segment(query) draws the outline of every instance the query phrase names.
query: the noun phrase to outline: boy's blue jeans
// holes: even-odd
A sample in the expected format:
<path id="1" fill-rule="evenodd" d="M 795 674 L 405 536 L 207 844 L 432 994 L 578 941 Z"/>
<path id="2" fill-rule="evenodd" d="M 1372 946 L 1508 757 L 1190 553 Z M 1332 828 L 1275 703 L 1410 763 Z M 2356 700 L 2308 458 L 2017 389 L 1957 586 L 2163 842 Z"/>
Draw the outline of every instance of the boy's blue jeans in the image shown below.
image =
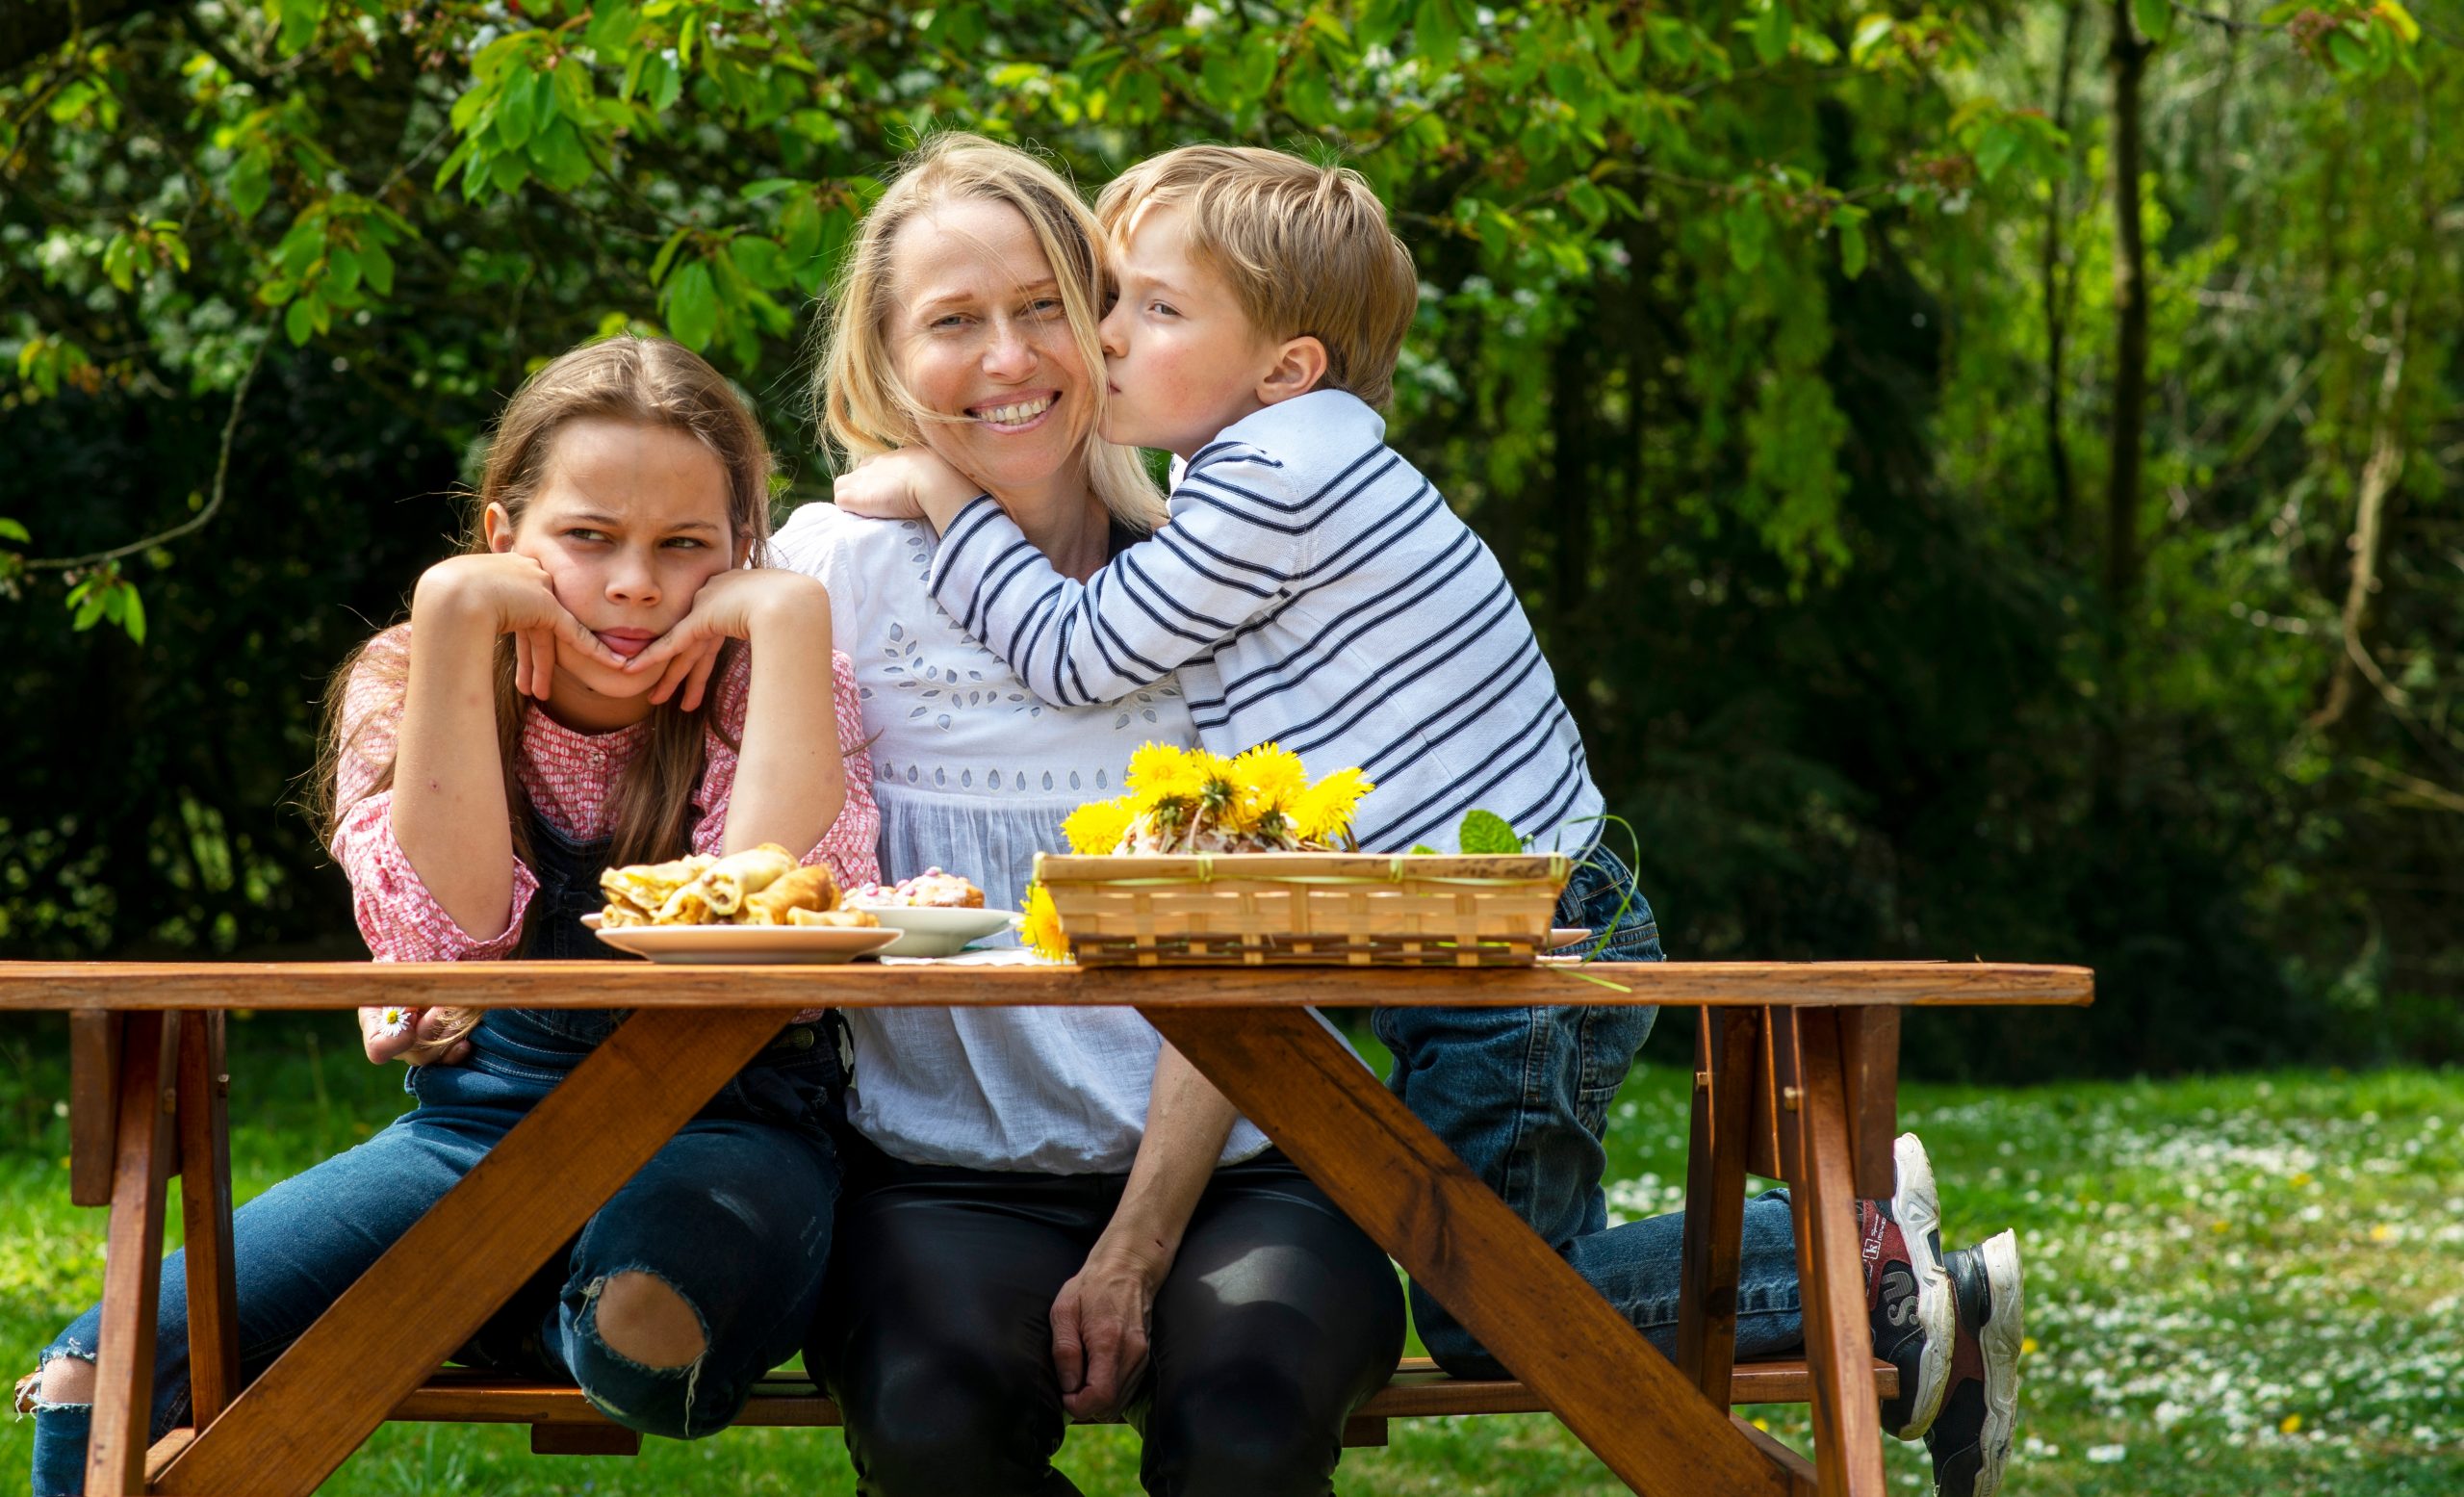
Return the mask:
<path id="1" fill-rule="evenodd" d="M 1672 1213 L 1609 1227 L 1603 1183 L 1606 1113 L 1656 1015 L 1649 1006 L 1505 1008 L 1388 1008 L 1375 1011 L 1373 1029 L 1395 1056 L 1389 1087 L 1526 1221 L 1665 1355 L 1673 1355 L 1681 1287 L 1682 1214 Z M 1790 1203 L 1782 1190 L 1746 1200 L 1736 1318 L 1739 1358 L 1773 1355 L 1802 1344 L 1802 1318 Z M 1616 918 L 1631 876 L 1608 849 L 1597 846 L 1573 874 L 1557 907 L 1558 924 L 1614 931 L 1602 959 L 1616 962 L 1662 961 L 1655 918 L 1638 892 L 1621 919 Z M 1415 1326 L 1431 1357 L 1454 1376 L 1494 1379 L 1511 1376 L 1416 1281 L 1409 1291 Z"/>
<path id="2" fill-rule="evenodd" d="M 823 1119 L 839 1090 L 836 1049 L 822 1025 L 790 1025 L 590 1219 L 580 1234 L 490 1322 L 458 1359 L 574 1381 L 603 1413 L 636 1430 L 682 1438 L 714 1432 L 739 1412 L 757 1378 L 795 1355 L 817 1307 L 841 1171 Z M 234 1214 L 234 1252 L 243 1380 L 259 1375 L 589 1052 L 574 1022 L 598 1019 L 578 1012 L 494 1011 L 475 1033 L 468 1064 L 411 1070 L 406 1085 L 420 1103 L 367 1142 L 276 1185 Z M 695 1309 L 706 1337 L 705 1355 L 683 1367 L 653 1368 L 630 1360 L 599 1339 L 594 1303 L 607 1278 L 634 1270 L 655 1276 Z M 150 1438 L 159 1439 L 185 1416 L 190 1393 L 184 1252 L 163 1265 Z M 35 1497 L 82 1491 L 91 1406 L 37 1405 L 32 1477 Z M 91 1357 L 99 1338 L 99 1306 L 77 1319 L 41 1354 L 43 1367 L 63 1355 Z"/>

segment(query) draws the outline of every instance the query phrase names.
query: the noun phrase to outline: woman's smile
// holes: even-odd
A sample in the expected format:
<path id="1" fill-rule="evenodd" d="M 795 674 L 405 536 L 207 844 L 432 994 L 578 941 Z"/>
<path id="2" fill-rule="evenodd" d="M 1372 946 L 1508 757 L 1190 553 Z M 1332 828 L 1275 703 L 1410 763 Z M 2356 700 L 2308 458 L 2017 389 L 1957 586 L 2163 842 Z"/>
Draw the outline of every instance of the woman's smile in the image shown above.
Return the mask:
<path id="1" fill-rule="evenodd" d="M 1043 424 L 1061 402 L 1063 393 L 1056 388 L 1024 393 L 1010 393 L 965 407 L 965 413 L 980 423 L 1005 434 L 1029 431 Z"/>

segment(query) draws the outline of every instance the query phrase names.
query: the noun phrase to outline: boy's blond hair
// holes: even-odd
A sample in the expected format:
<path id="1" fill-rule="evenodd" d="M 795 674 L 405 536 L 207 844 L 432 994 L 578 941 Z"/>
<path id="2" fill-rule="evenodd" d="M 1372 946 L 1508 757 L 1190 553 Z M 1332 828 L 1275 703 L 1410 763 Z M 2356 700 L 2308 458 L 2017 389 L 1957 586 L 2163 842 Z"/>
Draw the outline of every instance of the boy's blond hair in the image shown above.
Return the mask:
<path id="1" fill-rule="evenodd" d="M 1374 407 L 1387 403 L 1399 349 L 1417 302 L 1418 281 L 1409 251 L 1390 228 L 1383 205 L 1359 172 L 1257 147 L 1193 145 L 1171 150 L 1138 164 L 1107 186 L 1098 197 L 1097 218 L 1116 244 L 1128 237 L 1142 209 L 1165 203 L 1183 210 L 1188 249 L 1194 259 L 1225 278 L 1246 317 L 1266 336 L 1276 339 L 1315 336 L 1327 352 L 1327 370 L 1319 387 L 1346 390 Z"/>

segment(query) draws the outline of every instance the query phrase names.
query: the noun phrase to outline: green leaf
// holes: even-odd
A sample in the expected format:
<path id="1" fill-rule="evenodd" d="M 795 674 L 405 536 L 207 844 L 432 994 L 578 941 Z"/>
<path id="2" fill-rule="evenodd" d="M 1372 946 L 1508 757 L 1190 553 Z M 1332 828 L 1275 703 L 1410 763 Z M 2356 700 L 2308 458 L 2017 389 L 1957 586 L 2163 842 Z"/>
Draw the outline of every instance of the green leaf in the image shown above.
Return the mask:
<path id="1" fill-rule="evenodd" d="M 2338 29 L 2328 34 L 2328 49 L 2332 60 L 2341 70 L 2355 76 L 2365 76 L 2370 70 L 2370 58 L 2364 48 L 2346 30 Z"/>
<path id="2" fill-rule="evenodd" d="M 361 273 L 367 284 L 380 297 L 390 297 L 394 282 L 395 268 L 389 251 L 380 244 L 372 239 L 363 245 L 359 252 Z"/>
<path id="3" fill-rule="evenodd" d="M 678 342 L 698 352 L 707 347 L 717 327 L 718 306 L 715 286 L 708 263 L 698 259 L 680 268 L 669 282 L 662 298 L 669 330 Z"/>
<path id="4" fill-rule="evenodd" d="M 1609 203 L 1597 185 L 1587 178 L 1578 177 L 1569 183 L 1567 190 L 1567 201 L 1588 225 L 1596 228 L 1605 220 L 1609 212 Z"/>
<path id="5" fill-rule="evenodd" d="M 1462 34 L 1462 26 L 1452 0 L 1417 0 L 1413 22 L 1415 52 L 1420 58 L 1440 65 L 1450 65 L 1456 57 Z"/>
<path id="6" fill-rule="evenodd" d="M 2417 43 L 2421 35 L 2421 26 L 2400 0 L 2377 0 L 2374 10 L 2399 40 L 2408 45 Z"/>
<path id="7" fill-rule="evenodd" d="M 766 290 L 784 286 L 791 280 L 792 272 L 782 245 L 777 241 L 755 235 L 737 235 L 729 245 L 730 256 L 737 271 L 754 285 Z"/>
<path id="8" fill-rule="evenodd" d="M 1757 56 L 1767 65 L 1775 65 L 1787 56 L 1793 29 L 1793 19 L 1783 0 L 1770 0 L 1757 19 L 1752 38 Z"/>
<path id="9" fill-rule="evenodd" d="M 598 53 L 603 62 L 612 62 L 630 46 L 640 17 L 637 7 L 620 0 L 598 0 L 593 9 L 593 19 L 584 34 L 584 43 Z"/>
<path id="10" fill-rule="evenodd" d="M 1759 202 L 1748 197 L 1732 206 L 1724 217 L 1732 262 L 1740 272 L 1751 273 L 1763 262 L 1771 238 L 1771 223 Z"/>
<path id="11" fill-rule="evenodd" d="M 141 600 L 134 584 L 122 580 L 115 590 L 124 601 L 119 621 L 133 643 L 143 644 L 146 633 L 146 619 Z"/>
<path id="12" fill-rule="evenodd" d="M 1434 847 L 1424 843 L 1417 843 L 1409 849 L 1409 855 L 1437 855 L 1439 850 Z"/>
<path id="13" fill-rule="evenodd" d="M 1523 840 L 1501 815 L 1484 810 L 1474 810 L 1466 814 L 1461 824 L 1458 840 L 1462 852 L 1469 854 L 1513 854 L 1523 850 Z"/>
<path id="14" fill-rule="evenodd" d="M 314 327 L 313 297 L 301 297 L 292 301 L 285 317 L 285 331 L 295 346 L 304 345 L 312 334 Z"/>
<path id="15" fill-rule="evenodd" d="M 799 179 L 791 177 L 768 177 L 747 183 L 738 190 L 739 200 L 748 202 L 757 201 L 803 185 Z"/>
<path id="16" fill-rule="evenodd" d="M 1987 126 L 1981 133 L 1974 156 L 1979 174 L 1988 183 L 1993 182 L 2024 143 L 2020 131 L 2007 122 L 1997 121 Z"/>
<path id="17" fill-rule="evenodd" d="M 677 253 L 693 232 L 689 227 L 674 230 L 656 253 L 649 271 L 649 277 L 654 286 L 662 283 Z"/>
<path id="18" fill-rule="evenodd" d="M 81 586 L 69 595 L 67 604 L 76 610 L 72 626 L 75 631 L 83 632 L 90 630 L 104 617 L 108 597 L 107 591 L 90 583 Z"/>
<path id="19" fill-rule="evenodd" d="M 1842 272 L 1850 280 L 1859 279 L 1867 263 L 1867 244 L 1861 224 L 1852 221 L 1836 223 Z"/>
<path id="20" fill-rule="evenodd" d="M 0 539 L 20 544 L 30 543 L 32 537 L 26 527 L 16 520 L 0 517 Z"/>
<path id="21" fill-rule="evenodd" d="M 270 193 L 270 152 L 260 144 L 243 153 L 235 163 L 227 184 L 232 206 L 244 221 L 252 219 L 263 207 Z"/>
<path id="22" fill-rule="evenodd" d="M 2139 31 L 2150 41 L 2161 43 L 2169 37 L 2173 19 L 2171 0 L 2132 0 L 2132 13 Z"/>

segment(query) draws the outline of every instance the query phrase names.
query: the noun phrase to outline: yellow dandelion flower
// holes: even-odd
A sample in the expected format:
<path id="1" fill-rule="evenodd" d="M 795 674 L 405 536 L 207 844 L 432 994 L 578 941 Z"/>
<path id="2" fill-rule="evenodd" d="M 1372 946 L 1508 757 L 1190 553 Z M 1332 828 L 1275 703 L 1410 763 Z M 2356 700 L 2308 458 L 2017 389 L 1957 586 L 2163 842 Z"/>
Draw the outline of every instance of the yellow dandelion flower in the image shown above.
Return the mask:
<path id="1" fill-rule="evenodd" d="M 1022 904 L 1021 935 L 1026 944 L 1039 955 L 1049 961 L 1062 962 L 1069 960 L 1069 947 L 1052 899 L 1046 888 L 1039 881 L 1028 885 Z"/>
<path id="2" fill-rule="evenodd" d="M 1306 771 L 1298 756 L 1273 742 L 1267 742 L 1238 755 L 1232 762 L 1232 775 L 1253 805 L 1288 807 L 1306 785 Z"/>
<path id="3" fill-rule="evenodd" d="M 1348 828 L 1358 800 L 1375 787 L 1357 768 L 1348 767 L 1333 771 L 1303 790 L 1290 811 L 1299 836 L 1310 840 L 1332 840 Z"/>
<path id="4" fill-rule="evenodd" d="M 1073 852 L 1082 855 L 1100 856 L 1114 854 L 1128 832 L 1137 812 L 1126 799 L 1086 803 L 1064 819 L 1063 832 Z"/>
<path id="5" fill-rule="evenodd" d="M 1131 756 L 1124 783 L 1129 792 L 1152 803 L 1163 798 L 1191 797 L 1198 793 L 1201 778 L 1198 753 L 1150 741 L 1136 749 Z"/>
<path id="6" fill-rule="evenodd" d="M 2285 1416 L 2280 1422 L 2278 1427 L 2281 1433 L 2287 1435 L 2296 1434 L 2303 1426 L 2303 1417 L 2298 1413 L 2293 1413 Z"/>

